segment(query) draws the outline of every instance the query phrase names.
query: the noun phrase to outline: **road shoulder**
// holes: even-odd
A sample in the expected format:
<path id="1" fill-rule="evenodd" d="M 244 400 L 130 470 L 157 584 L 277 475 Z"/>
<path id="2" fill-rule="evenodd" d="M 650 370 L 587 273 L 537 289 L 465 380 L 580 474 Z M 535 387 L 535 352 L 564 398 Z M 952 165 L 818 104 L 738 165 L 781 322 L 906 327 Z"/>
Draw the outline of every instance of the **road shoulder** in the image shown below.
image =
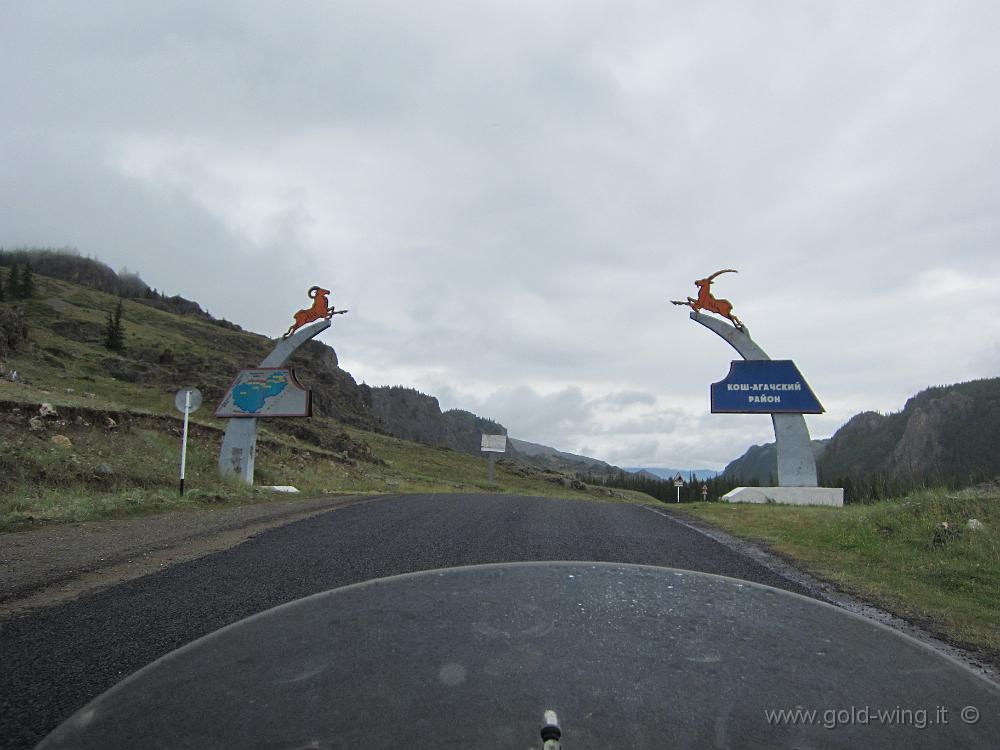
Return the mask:
<path id="1" fill-rule="evenodd" d="M 757 545 L 728 533 L 695 516 L 663 507 L 644 506 L 649 510 L 663 515 L 680 524 L 699 532 L 725 546 L 754 560 L 779 575 L 808 589 L 816 598 L 905 634 L 958 661 L 989 680 L 1000 685 L 1000 668 L 990 660 L 975 652 L 950 643 L 936 636 L 917 624 L 845 592 L 830 582 L 817 578 L 808 572 L 795 560 L 766 551 Z"/>
<path id="2" fill-rule="evenodd" d="M 142 576 L 170 565 L 233 547 L 266 530 L 336 509 L 375 501 L 385 496 L 347 496 L 271 502 L 218 509 L 178 512 L 132 518 L 82 522 L 0 534 L 0 620 L 73 599 L 81 594 Z"/>

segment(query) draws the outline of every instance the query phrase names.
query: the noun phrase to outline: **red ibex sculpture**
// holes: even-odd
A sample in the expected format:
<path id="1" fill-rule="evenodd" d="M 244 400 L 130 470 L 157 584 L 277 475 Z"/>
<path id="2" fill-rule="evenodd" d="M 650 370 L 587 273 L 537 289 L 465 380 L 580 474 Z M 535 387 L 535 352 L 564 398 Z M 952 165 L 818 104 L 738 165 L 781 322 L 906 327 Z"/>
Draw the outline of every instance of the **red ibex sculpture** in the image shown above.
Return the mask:
<path id="1" fill-rule="evenodd" d="M 714 278 L 723 273 L 730 272 L 737 273 L 735 269 L 723 269 L 706 278 L 694 281 L 699 290 L 698 297 L 694 299 L 688 297 L 686 302 L 682 301 L 670 300 L 673 304 L 690 306 L 694 311 L 705 310 L 718 314 L 730 320 L 738 329 L 743 330 L 744 325 L 732 312 L 733 305 L 726 299 L 718 299 L 711 294 L 710 288 Z"/>
<path id="2" fill-rule="evenodd" d="M 348 310 L 336 310 L 329 305 L 327 296 L 331 292 L 318 286 L 313 286 L 308 291 L 308 296 L 314 300 L 310 308 L 297 311 L 293 316 L 295 321 L 281 338 L 285 339 L 298 329 L 307 324 L 320 319 L 331 319 L 334 314 L 345 314 Z"/>

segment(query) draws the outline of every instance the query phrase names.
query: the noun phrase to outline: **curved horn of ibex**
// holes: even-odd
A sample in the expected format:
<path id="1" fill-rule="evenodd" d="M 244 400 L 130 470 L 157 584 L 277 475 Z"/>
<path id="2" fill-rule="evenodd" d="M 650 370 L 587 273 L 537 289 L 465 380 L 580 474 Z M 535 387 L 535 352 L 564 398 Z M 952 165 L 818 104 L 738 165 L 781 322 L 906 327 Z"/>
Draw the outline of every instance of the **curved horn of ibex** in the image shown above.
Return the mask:
<path id="1" fill-rule="evenodd" d="M 738 271 L 734 269 L 724 269 L 714 273 L 708 277 L 709 282 L 710 281 L 722 274 L 727 272 L 738 273 Z"/>

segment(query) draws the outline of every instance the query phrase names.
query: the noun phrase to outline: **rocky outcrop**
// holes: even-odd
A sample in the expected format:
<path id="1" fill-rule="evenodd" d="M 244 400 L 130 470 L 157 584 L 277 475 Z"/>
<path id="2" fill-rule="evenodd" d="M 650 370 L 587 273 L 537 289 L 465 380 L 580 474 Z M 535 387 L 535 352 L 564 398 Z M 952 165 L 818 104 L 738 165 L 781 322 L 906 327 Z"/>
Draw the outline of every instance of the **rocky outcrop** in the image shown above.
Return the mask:
<path id="1" fill-rule="evenodd" d="M 911 409 L 900 439 L 892 453 L 891 462 L 893 473 L 917 475 L 927 466 L 938 466 L 947 460 L 948 448 L 943 442 L 952 431 L 952 424 L 959 428 L 970 421 L 975 404 L 973 399 L 957 391 L 951 391 L 922 405 L 914 405 Z"/>
<path id="2" fill-rule="evenodd" d="M 372 406 L 378 427 L 387 433 L 401 439 L 414 441 L 434 446 L 447 447 L 447 431 L 437 399 L 413 389 L 400 386 L 388 386 L 370 388 Z"/>
<path id="3" fill-rule="evenodd" d="M 869 411 L 856 414 L 827 441 L 814 441 L 821 481 L 827 484 L 842 482 L 863 482 L 878 476 L 895 483 L 941 483 L 964 485 L 1000 476 L 1000 452 L 997 448 L 997 436 L 1000 432 L 1000 377 L 928 389 L 909 399 L 901 411 L 885 415 Z M 755 446 L 725 468 L 724 476 L 733 479 L 755 480 L 769 485 L 775 446 L 771 444 Z M 822 448 L 816 444 L 827 442 Z"/>
<path id="4" fill-rule="evenodd" d="M 437 399 L 413 389 L 400 386 L 368 388 L 371 404 L 379 429 L 399 438 L 480 456 L 482 434 L 506 434 L 506 428 L 494 421 L 480 417 L 470 412 L 456 409 L 442 413 Z"/>
<path id="5" fill-rule="evenodd" d="M 483 418 L 464 410 L 455 409 L 444 412 L 442 416 L 446 433 L 446 447 L 474 455 L 481 455 L 482 434 L 490 434 L 495 435 L 506 434 L 506 428 L 493 420 Z"/>
<path id="6" fill-rule="evenodd" d="M 299 348 L 288 364 L 294 367 L 299 380 L 313 391 L 313 411 L 316 416 L 331 417 L 347 424 L 366 429 L 373 429 L 376 423 L 368 394 L 359 386 L 350 373 L 340 368 L 335 350 L 322 342 L 311 340 Z"/>
<path id="7" fill-rule="evenodd" d="M 139 278 L 131 275 L 129 283 L 124 283 L 115 271 L 105 264 L 95 259 L 84 257 L 69 249 L 52 249 L 27 248 L 14 250 L 0 250 L 0 265 L 7 266 L 30 264 L 33 272 L 117 295 L 123 291 L 134 287 L 133 279 Z"/>

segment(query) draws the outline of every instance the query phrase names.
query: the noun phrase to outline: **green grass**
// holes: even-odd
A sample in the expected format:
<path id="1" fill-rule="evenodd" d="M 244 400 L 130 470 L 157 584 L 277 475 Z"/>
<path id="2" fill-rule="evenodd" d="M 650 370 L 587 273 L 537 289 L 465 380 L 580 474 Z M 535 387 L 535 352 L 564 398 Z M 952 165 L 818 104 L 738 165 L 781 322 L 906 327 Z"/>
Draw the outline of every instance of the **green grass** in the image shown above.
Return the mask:
<path id="1" fill-rule="evenodd" d="M 308 419 L 309 431 L 322 437 L 347 433 L 347 443 L 360 449 L 368 448 L 370 460 L 354 458 L 342 452 L 319 449 L 305 441 L 260 427 L 254 487 L 219 477 L 217 469 L 223 422 L 209 418 L 191 422 L 186 470 L 186 493 L 182 498 L 178 492 L 181 433 L 180 416 L 140 411 L 103 411 L 93 406 L 95 399 L 80 400 L 76 394 L 42 394 L 60 413 L 59 421 L 40 434 L 29 431 L 24 422 L 38 411 L 37 391 L 0 381 L 0 531 L 20 530 L 46 523 L 68 522 L 288 499 L 283 495 L 260 488 L 265 485 L 292 485 L 301 490 L 302 496 L 452 492 L 497 492 L 559 497 L 608 502 L 651 502 L 649 496 L 617 489 L 610 498 L 599 489 L 576 490 L 551 482 L 538 472 L 525 471 L 504 462 L 497 464 L 494 483 L 487 482 L 487 459 L 345 427 L 331 419 Z M 103 419 L 109 412 L 122 423 L 114 429 L 107 429 Z M 61 447 L 51 440 L 57 434 L 70 438 L 71 447 Z"/>
<path id="2" fill-rule="evenodd" d="M 3 363 L 3 370 L 18 370 L 20 383 L 0 378 L 0 530 L 30 528 L 34 525 L 256 502 L 288 497 L 219 478 L 216 463 L 225 422 L 212 417 L 211 408 L 238 369 L 261 360 L 273 344 L 265 337 L 221 327 L 201 318 L 165 312 L 130 300 L 124 300 L 125 356 L 112 353 L 101 345 L 106 318 L 118 303 L 117 297 L 43 276 L 36 276 L 37 295 L 23 304 L 29 331 L 28 343 Z M 293 485 L 305 495 L 441 492 L 503 492 L 619 502 L 650 502 L 646 495 L 617 490 L 609 497 L 598 489 L 582 491 L 552 483 L 543 473 L 498 464 L 495 483 L 487 482 L 487 459 L 426 446 L 343 426 L 333 419 L 319 417 L 295 422 L 300 438 L 278 430 L 276 422 L 262 421 L 255 477 L 256 485 Z M 175 390 L 195 383 L 206 395 L 206 405 L 192 416 L 185 497 L 179 497 L 180 416 L 172 403 Z M 30 432 L 26 423 L 42 403 L 53 404 L 61 415 L 42 433 Z M 50 439 L 60 433 L 71 439 L 72 448 L 57 447 Z M 123 424 L 109 431 L 103 424 L 107 414 Z M 350 455 L 316 446 L 347 446 Z"/>
<path id="3" fill-rule="evenodd" d="M 189 438 L 185 496 L 179 496 L 180 420 L 137 416 L 127 423 L 128 429 L 106 430 L 101 423 L 68 424 L 39 435 L 0 422 L 0 531 L 27 529 L 42 523 L 68 522 L 285 499 L 289 496 L 262 489 L 266 485 L 293 485 L 305 496 L 450 492 L 498 492 L 559 497 L 608 502 L 650 502 L 646 495 L 621 491 L 609 498 L 597 490 L 577 491 L 548 481 L 536 475 L 523 476 L 513 467 L 497 465 L 494 484 L 487 482 L 487 460 L 353 429 L 352 437 L 365 440 L 383 463 L 352 459 L 291 438 L 262 431 L 256 463 L 255 488 L 221 478 L 216 471 L 221 432 L 196 424 Z M 61 447 L 50 440 L 56 434 L 66 435 L 72 442 L 71 448 Z M 344 429 L 333 422 L 330 429 Z"/>
<path id="4" fill-rule="evenodd" d="M 993 488 L 952 492 L 924 490 L 904 498 L 867 505 L 850 505 L 842 508 L 744 504 L 700 503 L 685 505 L 682 509 L 738 536 L 759 541 L 776 552 L 803 563 L 810 572 L 910 620 L 917 621 L 954 643 L 986 650 L 994 659 L 1000 656 L 1000 492 Z M 960 530 L 960 537 L 934 544 L 935 526 L 943 521 Z M 981 532 L 967 529 L 967 520 L 974 517 L 986 526 Z"/>

